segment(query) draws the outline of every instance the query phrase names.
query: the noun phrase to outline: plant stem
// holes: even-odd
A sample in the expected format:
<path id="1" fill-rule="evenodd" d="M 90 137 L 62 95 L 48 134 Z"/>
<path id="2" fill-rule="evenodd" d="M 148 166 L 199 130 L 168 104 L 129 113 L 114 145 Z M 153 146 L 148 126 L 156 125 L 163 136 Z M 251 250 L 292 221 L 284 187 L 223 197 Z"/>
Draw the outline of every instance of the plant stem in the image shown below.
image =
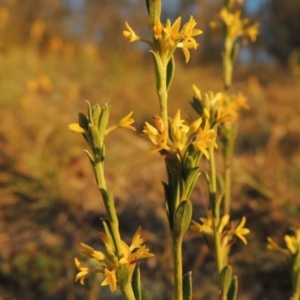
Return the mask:
<path id="1" fill-rule="evenodd" d="M 135 300 L 135 296 L 132 288 L 132 285 L 129 283 L 130 284 L 126 284 L 122 290 L 123 295 L 124 295 L 126 300 Z"/>
<path id="2" fill-rule="evenodd" d="M 116 250 L 117 257 L 119 258 L 123 257 L 123 249 L 120 236 L 118 218 L 116 212 L 113 198 L 109 197 L 106 186 L 106 183 L 104 175 L 104 167 L 103 162 L 99 162 L 94 164 L 94 172 L 97 184 L 102 196 L 106 211 L 108 215 L 109 220 L 111 224 L 112 235 L 114 240 L 114 243 Z"/>
<path id="3" fill-rule="evenodd" d="M 215 250 L 218 272 L 220 274 L 223 268 L 223 260 L 221 250 L 221 239 L 220 234 L 218 230 L 218 226 L 220 221 L 220 204 L 216 196 L 217 192 L 216 177 L 216 168 L 215 163 L 214 148 L 210 146 L 209 151 L 210 160 L 209 158 L 210 169 L 210 200 L 212 208 L 213 216 L 214 238 Z"/>
<path id="4" fill-rule="evenodd" d="M 178 238 L 172 237 L 173 243 L 173 251 L 174 271 L 174 275 L 175 295 L 175 300 L 183 300 L 183 281 L 182 260 L 182 236 Z"/>
<path id="5" fill-rule="evenodd" d="M 161 65 L 156 67 L 159 68 L 155 71 L 159 74 L 157 80 L 158 78 L 159 82 L 157 92 L 159 100 L 160 112 L 160 113 L 165 130 L 168 130 L 168 101 L 167 80 L 166 76 L 167 72 L 167 62 L 162 61 Z"/>

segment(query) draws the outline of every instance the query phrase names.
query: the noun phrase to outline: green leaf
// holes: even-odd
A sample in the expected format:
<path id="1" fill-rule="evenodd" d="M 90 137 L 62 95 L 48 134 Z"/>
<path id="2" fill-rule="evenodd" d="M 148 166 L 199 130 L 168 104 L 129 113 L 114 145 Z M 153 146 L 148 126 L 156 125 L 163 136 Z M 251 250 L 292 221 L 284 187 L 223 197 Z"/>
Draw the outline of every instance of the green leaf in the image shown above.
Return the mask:
<path id="1" fill-rule="evenodd" d="M 89 151 L 85 149 L 84 151 L 87 155 L 91 164 L 92 164 L 93 167 L 94 165 L 94 159 Z"/>
<path id="2" fill-rule="evenodd" d="M 100 137 L 102 141 L 104 140 L 105 132 L 106 129 L 108 124 L 110 112 L 110 108 L 107 104 L 101 108 L 101 114 L 99 118 L 99 122 L 98 129 Z"/>
<path id="3" fill-rule="evenodd" d="M 228 265 L 222 269 L 222 270 L 220 274 L 220 283 L 222 290 L 222 291 L 224 294 L 228 294 L 229 289 L 231 285 L 232 279 L 232 267 Z"/>
<path id="4" fill-rule="evenodd" d="M 135 297 L 135 300 L 141 300 L 142 298 L 141 286 L 140 277 L 140 269 L 138 264 L 137 264 L 134 270 L 132 277 L 132 286 Z"/>
<path id="5" fill-rule="evenodd" d="M 193 96 L 193 100 L 190 103 L 193 108 L 199 115 L 200 116 L 202 117 L 204 113 L 204 106 L 202 102 L 198 99 L 194 97 Z"/>
<path id="6" fill-rule="evenodd" d="M 92 111 L 93 123 L 96 127 L 97 129 L 99 125 L 99 121 L 101 113 L 101 109 L 99 105 L 97 104 L 93 107 Z"/>
<path id="7" fill-rule="evenodd" d="M 168 63 L 166 73 L 167 71 L 166 76 L 166 85 L 168 91 L 169 89 L 169 88 L 172 82 L 174 76 L 175 68 L 175 61 L 174 56 L 172 56 Z"/>
<path id="8" fill-rule="evenodd" d="M 97 129 L 91 122 L 89 125 L 88 131 L 90 143 L 90 145 L 93 151 L 95 156 L 99 156 L 100 150 L 101 150 L 102 142 Z"/>
<path id="9" fill-rule="evenodd" d="M 192 273 L 191 271 L 187 273 L 186 273 L 183 278 L 183 299 L 186 300 L 192 300 Z"/>
<path id="10" fill-rule="evenodd" d="M 230 300 L 235 300 L 237 299 L 238 287 L 238 283 L 237 276 L 233 276 L 229 290 L 227 295 L 227 299 Z"/>
<path id="11" fill-rule="evenodd" d="M 153 54 L 154 60 L 154 68 L 155 70 L 156 86 L 158 92 L 161 88 L 162 77 L 161 70 L 164 70 L 164 68 L 161 60 L 159 56 L 152 50 L 149 51 Z M 167 74 L 163 74 L 164 76 Z"/>
<path id="12" fill-rule="evenodd" d="M 78 115 L 79 122 L 80 128 L 81 126 L 84 130 L 88 131 L 89 121 L 87 116 L 83 113 L 79 112 Z"/>
<path id="13" fill-rule="evenodd" d="M 160 20 L 161 10 L 161 0 L 146 0 L 147 7 L 149 14 L 149 16 L 150 24 L 154 26 L 155 25 L 157 20 Z"/>
<path id="14" fill-rule="evenodd" d="M 89 123 L 93 123 L 92 110 L 91 103 L 90 105 L 89 101 L 86 100 L 86 102 L 88 106 L 88 115 Z"/>
<path id="15" fill-rule="evenodd" d="M 239 49 L 239 44 L 237 43 L 235 43 L 232 49 L 231 56 L 232 65 L 234 64 L 238 55 Z"/>
<path id="16" fill-rule="evenodd" d="M 130 272 L 127 265 L 121 265 L 117 270 L 116 275 L 118 284 L 121 289 L 125 289 L 123 288 L 128 284 L 130 276 Z"/>
<path id="17" fill-rule="evenodd" d="M 173 233 L 175 238 L 177 238 L 183 236 L 189 228 L 192 216 L 192 205 L 191 201 L 187 200 L 183 200 L 180 204 L 175 212 L 174 221 Z"/>
<path id="18" fill-rule="evenodd" d="M 199 167 L 196 167 L 191 170 L 190 171 L 186 180 L 185 179 L 186 189 L 185 187 L 186 192 L 183 198 L 188 200 L 193 190 L 197 180 L 200 174 L 199 171 Z"/>

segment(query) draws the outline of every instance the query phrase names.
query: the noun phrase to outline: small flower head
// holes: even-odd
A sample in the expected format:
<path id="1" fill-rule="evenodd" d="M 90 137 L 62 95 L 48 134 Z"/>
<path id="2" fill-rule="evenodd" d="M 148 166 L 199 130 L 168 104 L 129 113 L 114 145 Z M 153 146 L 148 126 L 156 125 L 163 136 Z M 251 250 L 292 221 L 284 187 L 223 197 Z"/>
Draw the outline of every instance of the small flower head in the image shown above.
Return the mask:
<path id="1" fill-rule="evenodd" d="M 260 24 L 256 23 L 252 25 L 249 25 L 249 19 L 246 18 L 244 19 L 241 18 L 241 11 L 237 9 L 234 13 L 230 12 L 227 8 L 223 8 L 219 14 L 219 18 L 226 24 L 228 38 L 233 42 L 239 37 L 243 37 L 244 42 L 245 44 L 249 38 L 251 41 L 255 41 L 258 34 L 258 29 L 259 25 Z"/>
<path id="2" fill-rule="evenodd" d="M 156 128 L 148 123 L 146 121 L 143 132 L 151 141 L 154 145 L 154 147 L 150 149 L 148 153 L 152 153 L 163 150 L 167 150 L 167 153 L 173 154 L 178 153 L 180 158 L 184 157 L 186 150 L 190 144 L 193 144 L 195 148 L 203 153 L 208 158 L 209 156 L 207 148 L 212 146 L 217 147 L 215 140 L 216 136 L 214 129 L 209 128 L 208 122 L 205 123 L 204 128 L 201 127 L 202 123 L 202 118 L 199 118 L 193 121 L 188 125 L 186 120 L 181 118 L 180 110 L 178 110 L 174 117 L 169 117 L 169 122 L 170 134 L 165 130 L 161 131 L 162 129 L 160 119 L 157 115 L 154 119 L 155 120 Z"/>
<path id="3" fill-rule="evenodd" d="M 124 254 L 122 258 L 118 259 L 114 246 L 105 233 L 99 233 L 100 238 L 104 242 L 106 251 L 104 252 L 98 251 L 91 247 L 85 244 L 81 244 L 82 249 L 82 253 L 91 258 L 95 259 L 100 268 L 92 269 L 84 265 L 75 257 L 75 263 L 80 272 L 76 276 L 75 281 L 80 281 L 81 284 L 84 284 L 84 280 L 86 276 L 92 273 L 99 273 L 103 274 L 104 278 L 101 284 L 102 286 L 109 285 L 111 291 L 114 292 L 116 291 L 118 283 L 117 276 L 117 270 L 122 266 L 128 266 L 128 271 L 133 272 L 135 265 L 139 259 L 148 258 L 154 255 L 148 251 L 150 250 L 144 245 L 144 240 L 141 236 L 141 227 L 139 227 L 133 237 L 130 245 L 128 245 L 122 240 L 123 252 Z"/>
<path id="4" fill-rule="evenodd" d="M 153 41 L 139 37 L 132 29 L 126 21 L 125 25 L 128 30 L 124 30 L 123 34 L 127 41 L 127 44 L 139 40 L 149 44 L 153 52 L 158 53 L 162 61 L 168 62 L 173 55 L 176 48 L 181 48 L 185 56 L 186 62 L 188 62 L 190 57 L 189 49 L 197 49 L 198 45 L 199 45 L 193 37 L 199 35 L 203 32 L 200 30 L 195 28 L 196 24 L 197 24 L 192 15 L 188 22 L 181 27 L 181 17 L 178 17 L 173 23 L 168 19 L 164 25 L 158 18 L 152 23 L 150 24 L 150 28 L 152 31 L 153 37 Z"/>
<path id="5" fill-rule="evenodd" d="M 224 215 L 219 221 L 217 228 L 218 232 L 221 236 L 221 246 L 224 252 L 228 251 L 230 246 L 234 240 L 235 236 L 239 238 L 244 244 L 247 244 L 247 239 L 246 241 L 245 235 L 249 234 L 250 230 L 244 227 L 246 220 L 244 216 L 241 221 L 238 225 L 234 225 L 230 220 L 229 215 Z M 200 218 L 200 223 L 193 221 L 190 227 L 191 231 L 195 233 L 202 233 L 208 239 L 209 245 L 213 245 L 214 225 L 213 214 L 209 210 L 207 218 Z M 214 251 L 214 246 L 211 246 L 211 250 Z"/>
<path id="6" fill-rule="evenodd" d="M 281 247 L 275 242 L 274 242 L 272 238 L 268 237 L 267 240 L 268 241 L 267 246 L 268 249 L 271 250 L 283 253 L 288 259 L 299 256 L 299 260 L 300 258 L 300 228 L 298 229 L 292 229 L 290 234 L 285 235 L 284 238 L 286 246 L 286 248 Z"/>

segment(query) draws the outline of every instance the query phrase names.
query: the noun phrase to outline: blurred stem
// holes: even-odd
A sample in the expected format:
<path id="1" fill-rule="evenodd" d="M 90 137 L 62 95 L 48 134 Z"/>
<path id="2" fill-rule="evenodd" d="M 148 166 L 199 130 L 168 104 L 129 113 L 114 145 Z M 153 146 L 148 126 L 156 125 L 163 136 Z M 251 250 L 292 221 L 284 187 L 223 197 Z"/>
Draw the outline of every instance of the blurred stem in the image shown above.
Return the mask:
<path id="1" fill-rule="evenodd" d="M 174 275 L 175 295 L 175 300 L 184 300 L 183 297 L 183 274 L 182 267 L 183 269 L 182 262 L 182 243 L 183 237 L 181 236 L 177 238 L 173 237 L 173 251 L 174 271 Z"/>
<path id="2" fill-rule="evenodd" d="M 221 238 L 220 234 L 218 230 L 218 226 L 220 222 L 220 204 L 217 198 L 216 171 L 215 159 L 214 152 L 214 148 L 210 146 L 209 150 L 209 154 L 210 176 L 210 200 L 212 208 L 213 216 L 214 241 L 215 247 L 215 252 L 217 264 L 218 274 L 220 274 L 223 268 L 223 260 L 221 250 Z"/>
<path id="3" fill-rule="evenodd" d="M 233 46 L 233 42 L 231 38 L 226 34 L 225 39 L 225 51 L 223 54 L 223 73 L 224 77 L 225 91 L 228 91 L 230 87 L 232 82 L 233 64 L 231 54 L 232 56 Z M 227 32 L 227 27 L 226 30 Z"/>
<path id="4" fill-rule="evenodd" d="M 119 258 L 123 257 L 123 249 L 120 236 L 118 218 L 116 212 L 114 203 L 114 199 L 109 197 L 106 186 L 106 183 L 104 173 L 104 165 L 103 161 L 99 161 L 101 162 L 95 162 L 93 168 L 94 168 L 94 172 L 96 179 L 97 185 L 101 193 L 105 207 L 111 226 L 112 236 L 114 240 L 114 243 L 116 250 L 117 257 Z"/>
<path id="5" fill-rule="evenodd" d="M 231 199 L 231 187 L 232 181 L 231 183 L 232 165 L 232 158 L 234 149 L 235 139 L 235 128 L 230 124 L 228 128 L 225 128 L 225 135 L 224 152 L 224 156 L 225 180 L 225 184 L 224 205 L 224 214 L 226 214 L 230 215 Z"/>
<path id="6" fill-rule="evenodd" d="M 159 67 L 158 65 L 156 70 L 159 75 L 158 78 L 159 82 L 157 92 L 159 100 L 160 112 L 162 120 L 164 127 L 165 130 L 168 130 L 168 101 L 167 80 L 167 75 L 166 77 L 167 71 L 167 67 L 168 63 L 162 61 L 162 63 Z"/>

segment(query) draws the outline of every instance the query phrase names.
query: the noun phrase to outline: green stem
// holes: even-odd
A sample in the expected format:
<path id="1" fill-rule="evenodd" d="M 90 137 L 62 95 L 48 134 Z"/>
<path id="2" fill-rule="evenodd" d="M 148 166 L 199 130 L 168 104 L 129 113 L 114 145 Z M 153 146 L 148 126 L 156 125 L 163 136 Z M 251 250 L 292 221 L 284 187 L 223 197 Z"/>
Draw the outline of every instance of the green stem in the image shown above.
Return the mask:
<path id="1" fill-rule="evenodd" d="M 134 300 L 136 299 L 132 288 L 132 286 L 129 282 L 129 284 L 126 284 L 122 290 L 123 295 L 124 295 L 126 300 Z"/>
<path id="2" fill-rule="evenodd" d="M 173 251 L 174 271 L 174 275 L 175 295 L 175 300 L 183 300 L 183 281 L 182 252 L 182 236 L 178 238 L 173 237 Z"/>
<path id="3" fill-rule="evenodd" d="M 114 240 L 114 244 L 116 249 L 116 254 L 118 258 L 120 258 L 124 256 L 123 250 L 119 228 L 118 218 L 116 212 L 114 203 L 114 199 L 108 195 L 104 173 L 104 167 L 103 162 L 98 162 L 100 163 L 95 163 L 94 168 L 94 172 L 96 179 L 97 185 L 101 193 L 105 207 L 109 220 L 111 224 L 112 236 Z"/>
<path id="4" fill-rule="evenodd" d="M 157 72 L 159 75 L 159 87 L 157 91 L 158 96 L 159 100 L 160 112 L 162 120 L 165 130 L 168 130 L 168 100 L 167 81 L 166 75 L 167 73 L 167 63 L 162 63 L 158 68 Z"/>
<path id="5" fill-rule="evenodd" d="M 209 158 L 210 171 L 210 200 L 212 208 L 213 216 L 214 238 L 215 250 L 218 272 L 220 274 L 223 268 L 223 259 L 221 251 L 221 238 L 220 234 L 218 230 L 218 226 L 220 222 L 220 204 L 217 198 L 216 171 L 214 148 L 210 146 L 209 151 L 210 160 Z"/>
<path id="6" fill-rule="evenodd" d="M 225 176 L 224 174 L 225 184 L 224 205 L 224 214 L 226 214 L 230 215 L 231 199 L 231 187 L 232 181 L 231 183 L 232 165 L 232 158 L 234 149 L 235 139 L 235 127 L 234 129 L 232 125 L 228 125 L 230 126 L 229 128 L 225 128 L 225 132 L 224 153 L 224 162 Z"/>

